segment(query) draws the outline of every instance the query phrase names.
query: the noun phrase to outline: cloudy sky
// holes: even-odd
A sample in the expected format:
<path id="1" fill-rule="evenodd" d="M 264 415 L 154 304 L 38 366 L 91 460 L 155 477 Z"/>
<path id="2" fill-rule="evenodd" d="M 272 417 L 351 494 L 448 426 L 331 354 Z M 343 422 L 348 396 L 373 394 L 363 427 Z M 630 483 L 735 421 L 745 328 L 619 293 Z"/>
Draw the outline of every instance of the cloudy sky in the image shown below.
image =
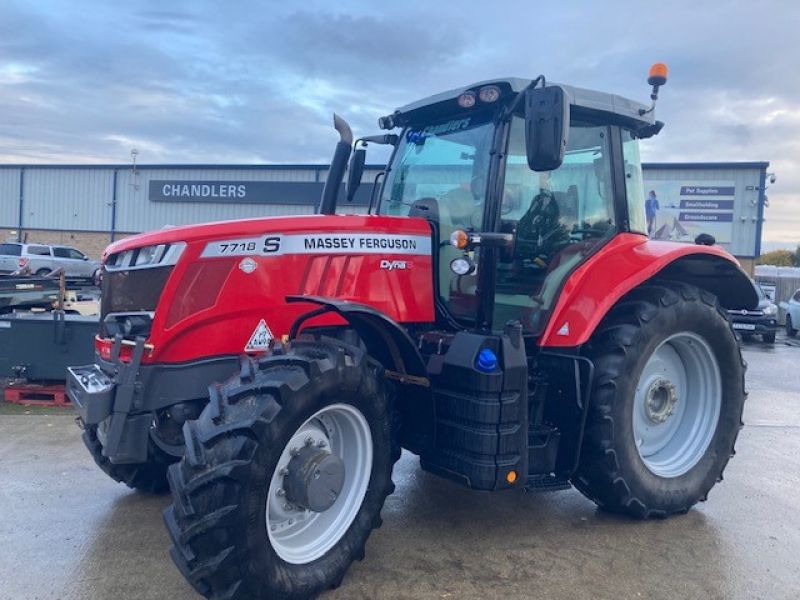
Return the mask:
<path id="1" fill-rule="evenodd" d="M 543 72 L 551 80 L 616 92 L 645 101 L 649 92 L 644 81 L 648 65 L 657 60 L 670 64 L 670 79 L 656 113 L 668 126 L 644 147 L 644 158 L 651 161 L 768 160 L 779 181 L 770 188 L 765 237 L 770 246 L 800 242 L 800 5 L 796 1 L 546 2 L 514 1 L 452 3 L 411 0 L 400 2 L 201 2 L 131 2 L 0 2 L 0 162 L 128 162 L 133 146 L 140 150 L 139 162 L 326 162 L 336 139 L 329 122 L 332 110 L 345 115 L 360 133 L 376 133 L 376 118 L 413 99 L 473 81 L 508 75 L 531 77 Z"/>

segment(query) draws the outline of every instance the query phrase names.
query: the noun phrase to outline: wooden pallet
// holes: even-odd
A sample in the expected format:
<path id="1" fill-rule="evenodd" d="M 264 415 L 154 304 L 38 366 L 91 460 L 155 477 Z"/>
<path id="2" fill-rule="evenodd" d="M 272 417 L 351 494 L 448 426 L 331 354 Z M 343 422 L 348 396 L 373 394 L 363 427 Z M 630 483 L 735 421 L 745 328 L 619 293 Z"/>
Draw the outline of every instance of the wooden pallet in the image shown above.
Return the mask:
<path id="1" fill-rule="evenodd" d="M 46 385 L 26 383 L 10 383 L 4 390 L 4 400 L 11 403 L 23 405 L 32 405 L 66 407 L 72 406 L 66 393 L 64 385 Z"/>

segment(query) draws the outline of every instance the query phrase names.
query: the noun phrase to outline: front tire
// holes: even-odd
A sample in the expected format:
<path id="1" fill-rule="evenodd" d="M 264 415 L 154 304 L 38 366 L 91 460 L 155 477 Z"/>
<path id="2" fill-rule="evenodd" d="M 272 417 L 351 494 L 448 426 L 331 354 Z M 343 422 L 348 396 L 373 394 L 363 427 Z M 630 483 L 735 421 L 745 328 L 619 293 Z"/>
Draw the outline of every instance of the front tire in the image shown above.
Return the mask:
<path id="1" fill-rule="evenodd" d="M 115 481 L 126 484 L 130 488 L 153 494 L 165 494 L 169 489 L 167 478 L 167 468 L 178 459 L 163 451 L 154 443 L 152 438 L 148 440 L 148 448 L 147 461 L 142 463 L 126 464 L 112 464 L 103 453 L 103 447 L 98 435 L 98 425 L 87 425 L 82 435 L 84 443 L 98 466 L 104 472 Z"/>
<path id="2" fill-rule="evenodd" d="M 590 341 L 589 351 L 596 368 L 580 464 L 572 480 L 575 487 L 606 510 L 640 518 L 661 517 L 688 511 L 695 503 L 704 499 L 718 480 L 733 452 L 746 396 L 744 385 L 745 365 L 727 314 L 713 295 L 690 285 L 671 283 L 645 285 L 631 292 L 608 314 Z"/>
<path id="3" fill-rule="evenodd" d="M 372 530 L 381 524 L 380 513 L 386 497 L 393 491 L 392 468 L 400 453 L 392 432 L 390 397 L 379 364 L 368 358 L 362 350 L 332 339 L 303 337 L 257 362 L 245 358 L 240 375 L 213 389 L 211 400 L 198 420 L 185 424 L 186 455 L 169 471 L 174 504 L 165 511 L 165 520 L 174 544 L 170 553 L 180 571 L 202 596 L 218 599 L 308 598 L 340 583 L 351 561 L 364 558 L 365 544 Z M 323 495 L 297 473 L 311 473 L 310 477 L 330 477 Z"/>
<path id="4" fill-rule="evenodd" d="M 774 344 L 776 339 L 776 332 L 770 332 L 772 333 L 763 334 L 762 337 L 763 342 L 767 344 Z"/>
<path id="5" fill-rule="evenodd" d="M 798 332 L 794 327 L 792 320 L 791 315 L 787 313 L 786 318 L 785 324 L 786 332 L 787 337 L 795 337 Z"/>

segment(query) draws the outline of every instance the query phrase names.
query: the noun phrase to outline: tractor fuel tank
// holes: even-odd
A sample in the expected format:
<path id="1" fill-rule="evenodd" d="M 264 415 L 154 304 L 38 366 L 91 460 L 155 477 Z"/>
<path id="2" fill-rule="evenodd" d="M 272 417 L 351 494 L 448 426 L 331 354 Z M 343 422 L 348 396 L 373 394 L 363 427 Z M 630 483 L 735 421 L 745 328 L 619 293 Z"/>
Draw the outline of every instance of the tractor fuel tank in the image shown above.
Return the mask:
<path id="1" fill-rule="evenodd" d="M 474 489 L 491 490 L 507 489 L 524 485 L 527 479 L 529 447 L 528 424 L 527 362 L 521 327 L 517 323 L 517 329 L 508 327 L 502 335 L 485 335 L 467 332 L 457 332 L 444 352 L 428 356 L 428 370 L 432 385 L 434 408 L 434 437 L 433 444 L 419 452 L 423 469 L 454 480 Z"/>

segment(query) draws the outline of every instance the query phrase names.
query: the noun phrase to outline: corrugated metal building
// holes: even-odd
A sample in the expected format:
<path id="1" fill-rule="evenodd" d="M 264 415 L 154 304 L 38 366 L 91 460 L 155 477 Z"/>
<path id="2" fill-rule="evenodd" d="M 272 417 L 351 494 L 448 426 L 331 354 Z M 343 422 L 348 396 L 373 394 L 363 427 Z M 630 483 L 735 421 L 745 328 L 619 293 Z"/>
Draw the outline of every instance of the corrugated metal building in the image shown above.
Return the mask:
<path id="1" fill-rule="evenodd" d="M 37 242 L 74 245 L 90 255 L 98 256 L 109 241 L 131 234 L 163 227 L 227 219 L 313 213 L 327 175 L 327 165 L 298 165 L 150 165 L 133 167 L 129 165 L 0 165 L 0 239 L 24 239 Z M 372 189 L 370 183 L 380 171 L 380 166 L 365 169 L 364 182 L 354 202 L 354 212 L 365 212 Z"/>
<path id="2" fill-rule="evenodd" d="M 96 257 L 110 240 L 129 234 L 174 225 L 250 217 L 313 213 L 327 174 L 327 165 L 296 164 L 292 165 L 143 165 L 135 167 L 128 165 L 0 165 L 0 239 L 9 238 L 74 245 Z M 657 195 L 659 207 L 653 220 L 653 237 L 692 241 L 696 231 L 707 230 L 737 256 L 750 262 L 759 254 L 765 195 L 766 162 L 750 163 L 674 163 L 645 165 L 645 187 Z M 372 193 L 372 182 L 382 167 L 373 165 L 366 170 L 353 210 L 364 211 Z"/>

